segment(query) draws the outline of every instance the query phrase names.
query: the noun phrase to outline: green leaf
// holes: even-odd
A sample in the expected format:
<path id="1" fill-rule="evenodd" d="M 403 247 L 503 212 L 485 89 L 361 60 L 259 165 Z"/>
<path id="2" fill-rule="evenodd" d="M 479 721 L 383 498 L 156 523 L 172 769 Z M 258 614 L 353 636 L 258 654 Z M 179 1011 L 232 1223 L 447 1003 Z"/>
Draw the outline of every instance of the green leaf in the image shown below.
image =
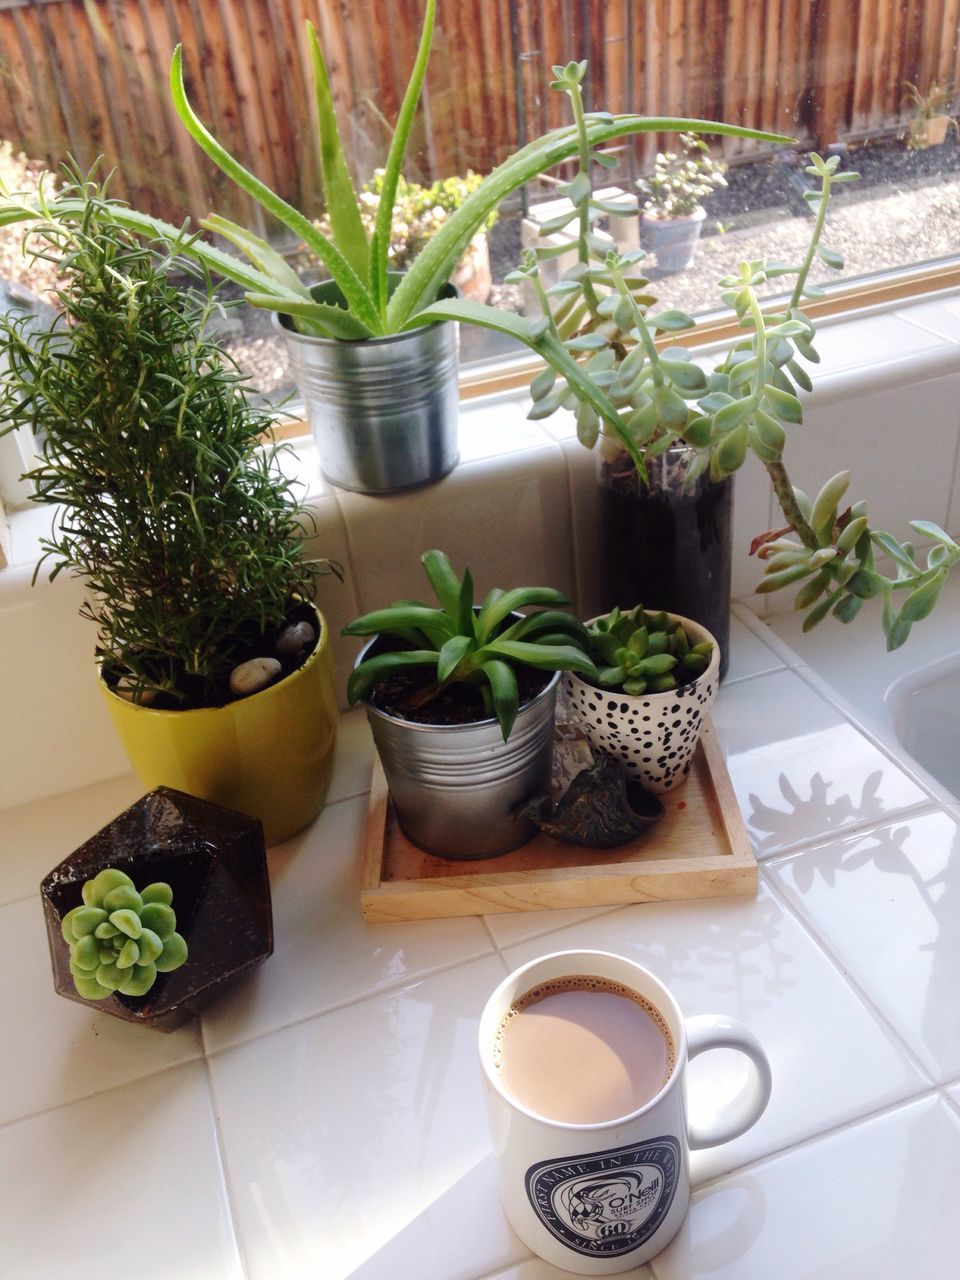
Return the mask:
<path id="1" fill-rule="evenodd" d="M 422 554 L 421 561 L 431 586 L 444 612 L 455 626 L 457 625 L 461 611 L 461 581 L 457 576 L 448 557 L 441 550 L 430 550 Z M 416 622 L 402 624 L 418 626 Z"/>
<path id="2" fill-rule="evenodd" d="M 833 614 L 841 623 L 848 624 L 854 620 L 860 611 L 864 603 L 863 599 L 847 593 L 834 607 Z"/>
<path id="3" fill-rule="evenodd" d="M 652 329 L 662 331 L 678 331 L 694 327 L 695 321 L 688 314 L 676 309 L 670 309 L 648 319 L 647 323 Z"/>
<path id="4" fill-rule="evenodd" d="M 501 728 L 503 740 L 508 741 L 519 707 L 519 696 L 516 677 L 509 664 L 494 657 L 482 662 L 480 669 L 488 680 L 492 695 L 494 714 Z"/>
<path id="5" fill-rule="evenodd" d="M 901 620 L 908 623 L 914 623 L 927 617 L 937 602 L 943 585 L 946 579 L 946 570 L 940 570 L 927 581 L 919 586 L 908 596 L 901 609 L 900 614 Z"/>
<path id="6" fill-rule="evenodd" d="M 802 407 L 799 400 L 793 395 L 775 386 L 768 384 L 763 388 L 763 397 L 771 411 L 784 421 L 790 423 L 802 423 Z"/>
<path id="7" fill-rule="evenodd" d="M 481 658 L 486 655 L 499 656 L 543 670 L 572 670 L 591 677 L 595 674 L 594 664 L 582 650 L 572 645 L 542 645 L 520 641 L 510 641 L 498 638 L 481 650 Z"/>
<path id="8" fill-rule="evenodd" d="M 813 383 L 805 369 L 796 361 L 792 359 L 787 362 L 787 367 L 795 382 L 804 390 L 809 392 L 813 390 Z"/>
<path id="9" fill-rule="evenodd" d="M 326 64 L 319 38 L 313 23 L 307 19 L 306 23 L 315 91 L 316 115 L 319 131 L 321 170 L 324 199 L 334 239 L 346 259 L 363 282 L 370 286 L 369 245 L 345 157 Z"/>
<path id="10" fill-rule="evenodd" d="M 455 612 L 451 615 L 445 611 L 422 605 L 406 604 L 395 605 L 366 614 L 352 621 L 343 628 L 342 634 L 352 636 L 367 636 L 393 632 L 403 628 L 414 628 L 446 639 L 455 632 L 451 618 L 456 616 Z M 458 580 L 457 585 L 458 593 L 460 585 Z"/>
<path id="11" fill-rule="evenodd" d="M 664 385 L 656 388 L 654 392 L 654 402 L 658 421 L 665 427 L 682 430 L 686 425 L 689 415 L 688 406 L 681 396 L 669 386 Z"/>
<path id="12" fill-rule="evenodd" d="M 835 269 L 842 270 L 844 266 L 844 259 L 842 254 L 836 251 L 821 245 L 817 251 L 818 255 L 826 264 Z"/>
<path id="13" fill-rule="evenodd" d="M 707 380 L 706 375 L 701 367 L 691 362 L 680 361 L 661 357 L 658 363 L 661 369 L 672 382 L 686 391 L 700 392 L 707 390 Z"/>
<path id="14" fill-rule="evenodd" d="M 353 705 L 365 697 L 370 690 L 384 679 L 402 669 L 418 666 L 436 666 L 439 656 L 437 650 L 414 650 L 380 654 L 366 660 L 354 669 L 348 678 L 347 693 L 349 705 Z"/>
<path id="15" fill-rule="evenodd" d="M 390 148 L 384 170 L 380 198 L 375 225 L 374 256 L 371 262 L 370 280 L 376 304 L 382 309 L 386 308 L 388 296 L 387 279 L 387 266 L 397 187 L 402 169 L 409 137 L 417 109 L 431 51 L 435 20 L 436 0 L 427 0 L 422 21 L 420 40 L 415 61 L 393 132 Z"/>
<path id="16" fill-rule="evenodd" d="M 938 542 L 951 550 L 960 552 L 960 548 L 954 540 L 938 525 L 933 522 L 925 520 L 910 521 L 910 527 L 922 537 Z"/>
<path id="17" fill-rule="evenodd" d="M 452 637 L 445 642 L 439 653 L 437 667 L 437 679 L 441 682 L 447 681 L 451 676 L 460 662 L 470 650 L 472 646 L 472 636 L 460 634 Z"/>
<path id="18" fill-rule="evenodd" d="M 355 317 L 373 333 L 382 333 L 383 327 L 372 299 L 363 282 L 339 249 L 315 227 L 311 221 L 285 201 L 236 161 L 210 133 L 196 115 L 187 97 L 183 79 L 182 46 L 178 45 L 173 54 L 170 76 L 171 94 L 175 110 L 190 134 L 212 161 L 239 187 L 260 204 L 265 211 L 293 231 L 317 256 L 335 281 Z"/>
<path id="19" fill-rule="evenodd" d="M 726 404 L 716 413 L 714 421 L 716 430 L 720 432 L 730 431 L 741 425 L 757 408 L 757 397 L 750 395 Z"/>
<path id="20" fill-rule="evenodd" d="M 303 296 L 308 302 L 311 298 L 309 290 L 281 255 L 274 250 L 266 241 L 231 220 L 216 214 L 210 214 L 201 221 L 200 225 L 214 234 L 222 236 L 238 248 L 262 271 L 284 289 Z"/>
<path id="21" fill-rule="evenodd" d="M 723 475 L 731 474 L 740 468 L 745 460 L 749 441 L 747 425 L 743 424 L 727 432 L 714 451 L 714 458 L 716 463 Z"/>

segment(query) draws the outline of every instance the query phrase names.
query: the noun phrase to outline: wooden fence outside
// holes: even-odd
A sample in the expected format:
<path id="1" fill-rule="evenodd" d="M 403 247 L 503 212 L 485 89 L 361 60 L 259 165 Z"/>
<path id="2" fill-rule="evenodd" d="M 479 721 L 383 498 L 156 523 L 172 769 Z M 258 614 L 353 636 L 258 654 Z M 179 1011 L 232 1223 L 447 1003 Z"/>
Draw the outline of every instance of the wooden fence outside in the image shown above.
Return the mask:
<path id="1" fill-rule="evenodd" d="M 175 220 L 216 210 L 249 219 L 250 209 L 189 138 L 170 107 L 167 76 L 173 46 L 183 42 L 189 93 L 201 116 L 221 141 L 273 188 L 312 215 L 322 208 L 304 20 L 310 17 L 320 29 L 354 168 L 365 178 L 383 158 L 416 46 L 423 0 L 0 0 L 0 136 L 54 167 L 70 152 L 86 167 L 100 154 L 119 169 L 115 190 L 139 208 Z M 551 64 L 588 57 L 592 103 L 599 109 L 696 116 L 779 130 L 818 145 L 895 132 L 908 120 L 904 83 L 960 85 L 960 0 L 440 0 L 437 35 L 407 176 L 426 178 L 491 168 L 526 139 L 566 121 L 565 100 L 548 88 Z M 636 142 L 636 163 L 648 168 L 658 140 L 650 136 Z M 752 144 L 726 139 L 727 159 L 749 154 Z"/>

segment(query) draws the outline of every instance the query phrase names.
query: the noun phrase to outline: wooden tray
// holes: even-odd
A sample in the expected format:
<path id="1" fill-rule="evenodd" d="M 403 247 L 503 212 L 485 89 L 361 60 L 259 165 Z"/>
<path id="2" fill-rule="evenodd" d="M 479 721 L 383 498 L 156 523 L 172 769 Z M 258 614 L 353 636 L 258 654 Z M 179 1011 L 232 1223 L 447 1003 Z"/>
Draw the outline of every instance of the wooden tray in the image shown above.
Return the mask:
<path id="1" fill-rule="evenodd" d="M 597 851 L 566 844 L 541 834 L 517 850 L 495 858 L 459 862 L 436 857 L 413 846 L 400 831 L 379 760 L 374 763 L 361 882 L 361 907 L 366 920 L 382 922 L 544 909 L 624 904 L 648 901 L 756 894 L 757 866 L 712 724 L 707 721 L 688 779 L 681 787 L 663 796 L 665 816 L 639 839 L 613 850 Z"/>

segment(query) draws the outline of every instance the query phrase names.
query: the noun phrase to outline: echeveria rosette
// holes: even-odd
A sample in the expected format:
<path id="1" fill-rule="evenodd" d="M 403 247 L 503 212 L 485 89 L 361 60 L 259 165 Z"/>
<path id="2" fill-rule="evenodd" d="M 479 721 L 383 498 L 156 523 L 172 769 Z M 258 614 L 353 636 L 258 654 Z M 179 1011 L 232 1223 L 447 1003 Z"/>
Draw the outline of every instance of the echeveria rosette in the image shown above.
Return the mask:
<path id="1" fill-rule="evenodd" d="M 115 993 L 136 997 L 147 995 L 154 984 L 158 973 L 172 971 L 186 962 L 188 951 L 185 939 L 177 932 L 172 889 L 165 882 L 154 882 L 138 892 L 130 876 L 117 868 L 106 868 L 82 886 L 83 903 L 66 914 L 61 923 L 62 935 L 70 947 L 70 967 L 78 993 L 85 999 L 101 1000 Z"/>
<path id="2" fill-rule="evenodd" d="M 709 641 L 691 644 L 681 624 L 671 620 L 665 612 L 648 614 L 639 606 L 625 613 L 616 608 L 589 626 L 590 654 L 598 668 L 598 684 L 603 688 L 619 688 L 629 694 L 662 693 L 678 688 L 677 667 L 690 679 L 702 673 L 709 664 L 713 647 Z"/>

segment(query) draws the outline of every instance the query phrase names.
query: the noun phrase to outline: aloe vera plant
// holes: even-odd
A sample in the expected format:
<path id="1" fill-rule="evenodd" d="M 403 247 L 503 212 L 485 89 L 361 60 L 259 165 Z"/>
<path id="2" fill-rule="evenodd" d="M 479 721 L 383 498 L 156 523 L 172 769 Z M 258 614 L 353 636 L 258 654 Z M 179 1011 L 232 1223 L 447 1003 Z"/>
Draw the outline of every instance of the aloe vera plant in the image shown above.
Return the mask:
<path id="1" fill-rule="evenodd" d="M 626 451 L 646 483 L 646 462 L 681 444 L 698 451 L 686 474 L 690 484 L 706 471 L 717 481 L 738 470 L 752 451 L 766 469 L 787 523 L 783 528 L 760 534 L 753 545 L 764 565 L 760 594 L 797 586 L 794 607 L 803 612 L 806 631 L 831 613 L 844 624 L 854 620 L 866 599 L 883 598 L 882 623 L 889 650 L 904 643 L 913 624 L 931 612 L 950 568 L 960 560 L 960 546 L 932 521 L 912 521 L 912 531 L 933 544 L 922 558 L 912 544 L 870 527 L 864 501 L 843 505 L 851 474 L 845 470 L 827 480 L 812 501 L 790 480 L 783 457 L 789 430 L 803 420 L 800 392 L 813 389 L 805 363 L 818 364 L 814 323 L 802 309 L 804 300 L 825 296 L 808 278 L 816 260 L 841 269 L 843 257 L 821 243 L 833 187 L 856 180 L 859 174 L 839 171 L 840 158 L 812 155 L 805 171 L 818 185 L 806 193 L 814 217 L 807 251 L 799 264 L 754 259 L 720 281 L 722 303 L 733 309 L 744 333 L 709 375 L 682 345 L 660 349 L 657 338 L 693 327 L 693 318 L 677 310 L 657 311 L 639 251 L 620 255 L 597 243 L 592 232 L 597 215 L 618 216 L 628 211 L 594 200 L 591 174 L 597 155 L 581 100 L 585 62 L 554 67 L 553 87 L 568 95 L 580 141 L 578 173 L 560 189 L 571 204 L 550 229 L 576 223 L 578 262 L 557 284 L 545 289 L 540 279 L 540 262 L 551 250 L 528 251 L 521 268 L 507 279 L 531 285 L 542 311 L 535 319 L 509 315 L 489 306 L 460 299 L 435 303 L 421 315 L 424 320 L 457 319 L 491 328 L 521 341 L 542 357 L 545 367 L 531 382 L 532 418 L 544 418 L 564 407 L 575 412 L 579 440 L 587 447 Z M 764 303 L 759 290 L 782 277 L 793 277 L 793 287 L 786 302 Z"/>
<path id="2" fill-rule="evenodd" d="M 520 706 L 516 670 L 522 665 L 543 671 L 573 670 L 593 680 L 598 673 L 586 652 L 588 637 L 582 622 L 557 607 L 570 603 L 565 595 L 551 588 L 531 587 L 504 591 L 495 587 L 475 609 L 473 581 L 468 569 L 459 580 L 446 554 L 434 549 L 420 557 L 440 608 L 405 600 L 359 617 L 343 629 L 345 635 L 394 637 L 401 647 L 369 657 L 357 665 L 348 680 L 348 699 L 351 705 L 367 696 L 380 682 L 410 669 L 426 669 L 426 684 L 403 704 L 408 711 L 427 705 L 451 684 L 464 683 L 478 687 L 487 712 L 498 720 L 506 742 Z M 531 606 L 546 606 L 517 619 L 516 612 Z M 432 667 L 436 677 L 428 678 Z"/>
<path id="3" fill-rule="evenodd" d="M 506 196 L 581 151 L 584 137 L 591 149 L 641 131 L 689 131 L 731 135 L 773 142 L 790 142 L 785 136 L 707 120 L 594 113 L 585 116 L 581 127 L 555 129 L 523 147 L 494 169 L 422 250 L 392 293 L 388 282 L 387 265 L 396 196 L 407 145 L 429 60 L 436 15 L 436 0 L 427 0 L 417 55 L 397 119 L 386 164 L 376 225 L 369 238 L 363 226 L 357 193 L 351 181 L 334 106 L 327 64 L 314 26 L 307 24 L 314 80 L 324 193 L 331 232 L 327 237 L 313 223 L 239 163 L 208 130 L 191 105 L 185 86 L 182 47 L 174 51 L 170 75 L 173 105 L 188 131 L 209 158 L 271 217 L 287 227 L 315 254 L 342 295 L 343 306 L 318 302 L 288 264 L 262 237 L 215 213 L 200 221 L 202 227 L 232 241 L 244 258 L 228 253 L 197 237 L 184 248 L 208 269 L 241 285 L 252 305 L 290 315 L 299 332 L 309 335 L 352 340 L 393 334 L 423 322 L 420 313 L 434 301 L 472 240 Z M 118 223 L 151 239 L 177 240 L 181 230 L 137 210 L 116 210 Z M 32 216 L 24 202 L 0 199 L 0 227 Z M 66 198 L 55 205 L 62 217 L 73 218 L 79 214 L 75 203 Z"/>

